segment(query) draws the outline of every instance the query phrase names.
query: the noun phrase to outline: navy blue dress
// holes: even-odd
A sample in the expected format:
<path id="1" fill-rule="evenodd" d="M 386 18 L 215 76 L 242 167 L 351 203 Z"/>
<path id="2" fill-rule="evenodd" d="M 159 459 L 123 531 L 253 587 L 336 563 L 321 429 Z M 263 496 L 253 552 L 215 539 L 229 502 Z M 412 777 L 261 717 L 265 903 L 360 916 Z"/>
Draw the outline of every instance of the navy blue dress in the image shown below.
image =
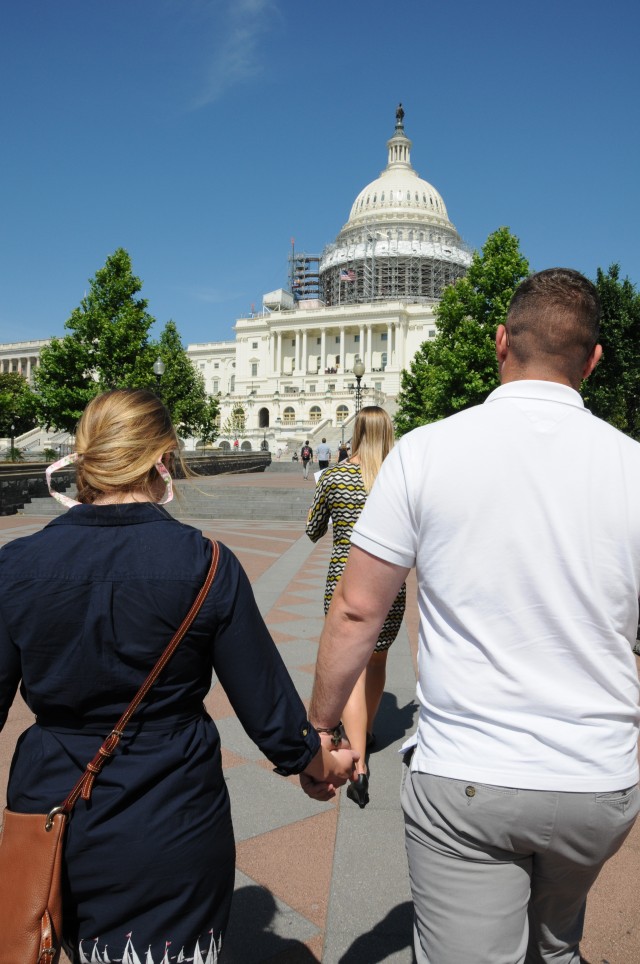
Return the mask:
<path id="1" fill-rule="evenodd" d="M 246 731 L 275 766 L 286 773 L 299 773 L 318 751 L 319 740 L 258 611 L 247 577 L 232 552 L 221 544 L 218 571 L 211 591 L 187 636 L 133 718 L 118 750 L 97 779 L 90 802 L 78 801 L 69 822 L 65 850 L 64 945 L 74 964 L 90 960 L 135 962 L 147 958 L 160 963 L 169 944 L 172 959 L 216 962 L 223 940 L 233 891 L 235 851 L 228 796 L 222 770 L 219 733 L 202 705 L 215 671 Z M 0 729 L 4 724 L 18 686 L 37 721 L 19 739 L 12 763 L 8 789 L 8 807 L 19 812 L 46 812 L 63 800 L 148 673 L 190 607 L 205 578 L 211 559 L 211 543 L 197 530 L 173 519 L 165 510 L 151 503 L 115 506 L 76 506 L 34 535 L 9 543 L 0 552 Z"/>

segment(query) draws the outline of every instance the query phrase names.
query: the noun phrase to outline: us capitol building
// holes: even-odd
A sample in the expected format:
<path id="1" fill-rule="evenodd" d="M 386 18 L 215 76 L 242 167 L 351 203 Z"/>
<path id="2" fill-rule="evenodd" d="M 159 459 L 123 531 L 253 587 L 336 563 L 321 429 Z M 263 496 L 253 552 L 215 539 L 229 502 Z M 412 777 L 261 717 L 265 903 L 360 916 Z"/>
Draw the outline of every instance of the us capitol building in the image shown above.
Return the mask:
<path id="1" fill-rule="evenodd" d="M 207 392 L 220 398 L 220 444 L 227 446 L 237 437 L 242 448 L 298 446 L 303 438 L 350 436 L 355 413 L 356 365 L 365 404 L 378 403 L 393 412 L 402 374 L 423 342 L 435 336 L 434 309 L 445 287 L 465 274 L 471 262 L 471 252 L 458 235 L 438 190 L 420 177 L 411 165 L 411 142 L 404 131 L 404 110 L 398 105 L 394 133 L 387 142 L 388 156 L 386 168 L 356 196 L 348 219 L 334 242 L 327 245 L 321 255 L 298 254 L 292 249 L 289 259 L 289 285 L 263 295 L 262 310 L 236 320 L 234 340 L 187 345 L 187 355 L 204 376 Z M 21 371 L 28 379 L 38 362 L 39 349 L 45 341 L 0 346 L 0 371 Z"/>

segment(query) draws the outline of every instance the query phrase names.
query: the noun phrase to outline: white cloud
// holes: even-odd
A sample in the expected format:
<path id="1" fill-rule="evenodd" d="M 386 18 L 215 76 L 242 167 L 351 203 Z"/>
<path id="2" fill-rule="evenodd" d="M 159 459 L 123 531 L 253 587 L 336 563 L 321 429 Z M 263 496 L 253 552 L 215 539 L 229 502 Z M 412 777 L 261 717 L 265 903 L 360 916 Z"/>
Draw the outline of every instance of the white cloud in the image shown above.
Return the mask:
<path id="1" fill-rule="evenodd" d="M 225 0 L 213 26 L 216 32 L 211 58 L 203 88 L 194 106 L 198 108 L 216 101 L 231 88 L 256 76 L 262 71 L 265 59 L 261 54 L 261 42 L 281 16 L 275 0 Z"/>

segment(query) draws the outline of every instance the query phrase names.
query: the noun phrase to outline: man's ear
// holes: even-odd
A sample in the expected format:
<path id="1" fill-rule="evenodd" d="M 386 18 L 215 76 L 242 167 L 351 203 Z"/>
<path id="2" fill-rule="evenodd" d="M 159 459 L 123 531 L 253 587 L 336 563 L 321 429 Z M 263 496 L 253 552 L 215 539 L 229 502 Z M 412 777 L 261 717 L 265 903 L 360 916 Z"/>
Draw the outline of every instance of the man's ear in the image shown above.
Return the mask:
<path id="1" fill-rule="evenodd" d="M 496 355 L 499 364 L 502 364 L 505 360 L 508 352 L 509 344 L 507 329 L 502 323 L 497 327 L 495 339 Z"/>
<path id="2" fill-rule="evenodd" d="M 594 370 L 600 361 L 602 356 L 603 350 L 601 344 L 596 344 L 586 361 L 582 376 L 583 380 L 589 377 L 589 376 Z"/>

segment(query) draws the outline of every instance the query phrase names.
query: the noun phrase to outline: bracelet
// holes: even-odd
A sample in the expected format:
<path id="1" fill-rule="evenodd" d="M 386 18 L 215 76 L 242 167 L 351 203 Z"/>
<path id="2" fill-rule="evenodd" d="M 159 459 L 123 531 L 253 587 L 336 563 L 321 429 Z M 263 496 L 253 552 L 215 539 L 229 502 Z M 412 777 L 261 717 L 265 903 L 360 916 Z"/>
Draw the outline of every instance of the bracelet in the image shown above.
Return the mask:
<path id="1" fill-rule="evenodd" d="M 337 748 L 339 748 L 345 735 L 342 721 L 340 721 L 334 727 L 320 727 L 316 726 L 315 728 L 317 733 L 327 733 L 331 735 L 331 743 Z"/>

